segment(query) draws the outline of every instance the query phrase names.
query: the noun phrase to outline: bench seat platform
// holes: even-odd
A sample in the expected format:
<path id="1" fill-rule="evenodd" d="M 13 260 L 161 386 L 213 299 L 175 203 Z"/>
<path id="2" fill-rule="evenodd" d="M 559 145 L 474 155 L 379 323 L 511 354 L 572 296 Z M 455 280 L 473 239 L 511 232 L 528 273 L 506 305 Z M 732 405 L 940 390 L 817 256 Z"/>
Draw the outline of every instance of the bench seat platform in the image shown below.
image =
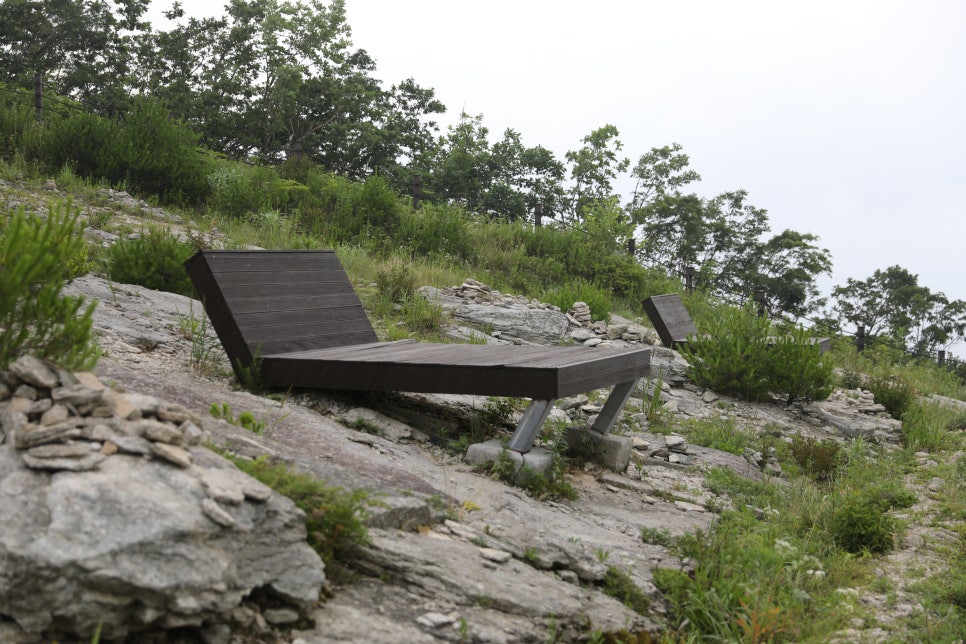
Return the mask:
<path id="1" fill-rule="evenodd" d="M 228 251 L 202 250 L 186 262 L 186 268 L 237 375 L 257 361 L 261 383 L 269 387 L 487 395 L 532 398 L 532 402 L 509 444 L 512 450 L 528 451 L 554 400 L 614 385 L 613 390 L 592 428 L 602 434 L 609 431 L 638 379 L 648 374 L 650 350 L 546 346 L 501 346 L 466 344 L 425 343 L 412 341 L 379 342 L 365 311 L 334 251 Z"/>

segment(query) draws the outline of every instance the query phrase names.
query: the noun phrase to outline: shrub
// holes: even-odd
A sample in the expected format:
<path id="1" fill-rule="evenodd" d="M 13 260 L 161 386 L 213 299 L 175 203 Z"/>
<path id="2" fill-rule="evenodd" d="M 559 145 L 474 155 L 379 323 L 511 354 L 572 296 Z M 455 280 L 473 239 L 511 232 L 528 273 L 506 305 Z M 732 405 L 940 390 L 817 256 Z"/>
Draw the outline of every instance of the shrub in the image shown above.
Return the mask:
<path id="1" fill-rule="evenodd" d="M 827 440 L 819 441 L 810 437 L 804 438 L 795 434 L 789 445 L 789 451 L 801 470 L 818 481 L 829 481 L 842 461 L 841 447 L 837 442 Z"/>
<path id="2" fill-rule="evenodd" d="M 767 362 L 769 367 L 767 377 L 771 392 L 786 397 L 789 404 L 797 400 L 823 400 L 829 396 L 833 389 L 833 362 L 822 356 L 817 347 L 810 344 L 808 332 L 800 327 L 795 327 L 790 334 L 782 336 L 770 343 L 766 353 Z"/>
<path id="3" fill-rule="evenodd" d="M 62 291 L 67 282 L 70 259 L 87 251 L 78 222 L 79 212 L 69 204 L 51 206 L 46 219 L 26 215 L 23 209 L 12 211 L 9 217 L 0 223 L 0 266 L 3 270 L 3 286 L 0 290 L 0 366 L 4 367 L 19 356 L 29 353 L 55 362 L 69 369 L 90 369 L 95 365 L 99 354 L 92 331 L 94 303 L 87 305 L 82 297 L 62 296 Z"/>
<path id="4" fill-rule="evenodd" d="M 682 350 L 690 364 L 688 376 L 694 383 L 721 393 L 736 396 L 753 401 L 761 400 L 770 393 L 785 396 L 787 401 L 825 399 L 832 391 L 832 363 L 821 355 L 817 348 L 810 344 L 807 332 L 799 327 L 790 334 L 776 339 L 769 339 L 769 323 L 747 308 L 728 308 L 708 322 L 704 330 L 706 334 L 692 338 Z"/>
<path id="5" fill-rule="evenodd" d="M 392 263 L 385 269 L 378 272 L 376 278 L 376 289 L 379 297 L 389 302 L 396 303 L 401 303 L 413 297 L 416 289 L 416 278 L 408 264 L 398 261 Z"/>
<path id="6" fill-rule="evenodd" d="M 191 243 L 182 241 L 165 229 L 153 227 L 132 239 L 123 239 L 116 242 L 106 250 L 107 270 L 110 279 L 120 283 L 137 284 L 151 289 L 172 292 L 191 297 L 194 293 L 194 288 L 182 264 L 196 251 Z"/>
<path id="7" fill-rule="evenodd" d="M 272 210 L 271 187 L 278 177 L 272 169 L 245 165 L 240 163 L 233 163 L 221 166 L 207 176 L 207 182 L 210 188 L 210 206 L 223 214 L 240 218 L 252 213 L 258 213 L 265 210 Z"/>
<path id="8" fill-rule="evenodd" d="M 861 553 L 867 551 L 871 553 L 884 553 L 892 549 L 896 525 L 895 519 L 887 513 L 888 503 L 879 496 L 865 491 L 843 490 L 833 505 L 828 527 L 830 535 L 838 546 L 851 553 Z"/>
<path id="9" fill-rule="evenodd" d="M 207 173 L 207 161 L 198 148 L 199 136 L 183 123 L 173 120 L 162 103 L 151 98 L 138 98 L 133 101 L 130 111 L 122 118 L 110 119 L 85 113 L 74 114 L 52 126 L 46 153 L 47 161 L 56 169 L 67 163 L 74 164 L 78 175 L 106 179 L 116 184 L 125 183 L 138 190 L 159 195 L 169 201 L 200 200 L 207 189 L 204 178 Z"/>
<path id="10" fill-rule="evenodd" d="M 706 334 L 691 338 L 689 343 L 681 349 L 689 363 L 688 377 L 697 385 L 711 389 L 716 392 L 755 401 L 765 398 L 769 391 L 767 376 L 769 369 L 766 352 L 769 326 L 767 320 L 757 317 L 748 309 L 729 308 L 722 311 L 721 315 L 711 321 L 704 330 Z"/>
<path id="11" fill-rule="evenodd" d="M 446 204 L 440 205 L 427 204 L 415 213 L 408 214 L 400 221 L 399 240 L 410 249 L 414 256 L 448 256 L 462 260 L 469 260 L 475 257 L 476 251 L 469 229 L 469 219 L 463 210 L 455 206 Z"/>
<path id="12" fill-rule="evenodd" d="M 880 376 L 870 378 L 867 384 L 868 388 L 873 394 L 876 402 L 885 406 L 887 411 L 894 419 L 901 420 L 903 416 L 910 408 L 915 400 L 915 392 L 912 386 L 900 376 L 896 375 Z"/>
<path id="13" fill-rule="evenodd" d="M 23 99 L 16 93 L 6 93 L 1 90 L 9 88 L 6 84 L 0 83 L 0 158 L 11 160 L 18 155 L 22 155 L 27 158 L 37 158 L 43 149 L 48 129 L 37 121 L 34 107 Z"/>

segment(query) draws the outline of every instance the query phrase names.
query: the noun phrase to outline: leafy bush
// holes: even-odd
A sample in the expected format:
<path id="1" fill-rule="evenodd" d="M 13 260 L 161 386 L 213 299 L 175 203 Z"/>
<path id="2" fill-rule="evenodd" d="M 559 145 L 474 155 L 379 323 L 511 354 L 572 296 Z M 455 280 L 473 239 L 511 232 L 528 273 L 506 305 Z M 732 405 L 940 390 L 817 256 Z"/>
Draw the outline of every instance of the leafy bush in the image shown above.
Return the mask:
<path id="1" fill-rule="evenodd" d="M 12 160 L 16 155 L 22 155 L 27 158 L 38 158 L 44 147 L 44 141 L 47 135 L 47 128 L 42 124 L 38 123 L 33 105 L 22 99 L 20 93 L 8 93 L 1 91 L 9 87 L 5 84 L 0 82 L 0 159 Z"/>
<path id="2" fill-rule="evenodd" d="M 567 311 L 578 301 L 586 303 L 590 308 L 593 320 L 608 320 L 611 309 L 611 301 L 607 292 L 583 280 L 568 282 L 557 288 L 545 293 L 542 298 L 546 302 L 556 305 L 563 311 Z"/>
<path id="3" fill-rule="evenodd" d="M 786 397 L 789 403 L 798 400 L 823 400 L 829 396 L 833 389 L 833 362 L 821 355 L 817 346 L 811 345 L 808 331 L 796 326 L 788 335 L 784 335 L 770 342 L 766 354 L 769 367 L 767 378 L 771 392 Z"/>
<path id="4" fill-rule="evenodd" d="M 843 490 L 834 503 L 828 526 L 830 535 L 838 546 L 851 553 L 859 553 L 867 551 L 871 553 L 883 553 L 892 550 L 896 526 L 896 520 L 887 513 L 890 504 L 879 496 L 865 491 Z"/>
<path id="5" fill-rule="evenodd" d="M 769 370 L 767 351 L 768 322 L 763 318 L 759 318 L 747 309 L 727 308 L 703 330 L 705 334 L 694 337 L 681 350 L 690 364 L 687 375 L 694 383 L 720 393 L 757 401 L 766 397 L 770 389 L 767 377 Z"/>
<path id="6" fill-rule="evenodd" d="M 45 157 L 52 167 L 58 168 L 67 163 L 74 164 L 77 173 L 82 176 L 106 179 L 116 184 L 127 183 L 131 188 L 160 196 L 169 201 L 187 200 L 196 202 L 202 198 L 207 189 L 204 179 L 208 162 L 198 149 L 199 136 L 183 123 L 171 119 L 167 109 L 157 99 L 139 98 L 133 101 L 130 111 L 123 118 L 111 119 L 85 113 L 76 113 L 52 126 Z"/>
<path id="7" fill-rule="evenodd" d="M 380 270 L 376 277 L 376 289 L 379 297 L 393 303 L 401 303 L 414 295 L 416 288 L 416 278 L 412 271 L 407 264 L 398 261 L 391 263 L 385 270 Z"/>
<path id="8" fill-rule="evenodd" d="M 414 213 L 407 214 L 400 222 L 399 239 L 416 256 L 447 256 L 461 260 L 469 260 L 475 258 L 476 250 L 469 229 L 470 220 L 463 210 L 455 206 L 446 204 L 438 205 L 427 204 Z"/>
<path id="9" fill-rule="evenodd" d="M 818 348 L 809 343 L 808 334 L 802 329 L 794 329 L 791 334 L 775 339 L 769 339 L 769 323 L 747 308 L 727 308 L 705 326 L 705 334 L 692 338 L 682 350 L 690 364 L 688 376 L 694 383 L 717 392 L 755 401 L 763 399 L 770 393 L 785 396 L 787 401 L 825 399 L 832 391 L 832 363 L 821 355 Z"/>
<path id="10" fill-rule="evenodd" d="M 191 243 L 183 241 L 163 228 L 154 227 L 132 239 L 123 239 L 116 242 L 106 250 L 107 270 L 109 278 L 116 282 L 141 285 L 147 288 L 177 293 L 191 297 L 194 293 L 194 288 L 182 264 L 196 251 Z"/>
<path id="11" fill-rule="evenodd" d="M 896 375 L 871 377 L 867 384 L 868 388 L 874 395 L 875 402 L 882 404 L 894 419 L 901 420 L 903 416 L 910 408 L 915 400 L 915 392 L 912 386 L 900 376 Z"/>
<path id="12" fill-rule="evenodd" d="M 841 447 L 837 442 L 825 440 L 819 441 L 810 437 L 804 438 L 798 435 L 794 435 L 789 445 L 789 451 L 801 470 L 818 481 L 829 481 L 842 461 Z"/>
<path id="13" fill-rule="evenodd" d="M 223 164 L 207 176 L 207 182 L 210 188 L 210 206 L 223 214 L 239 218 L 250 214 L 273 209 L 271 187 L 277 179 L 275 172 L 269 168 L 250 166 L 239 163 Z"/>
<path id="14" fill-rule="evenodd" d="M 92 331 L 93 302 L 85 307 L 84 297 L 62 296 L 72 258 L 87 252 L 78 222 L 79 212 L 69 204 L 51 206 L 46 219 L 26 215 L 23 209 L 12 211 L 8 217 L 0 221 L 0 265 L 3 271 L 3 286 L 0 290 L 0 366 L 4 367 L 19 356 L 29 353 L 50 360 L 70 369 L 90 369 L 95 365 L 99 354 Z"/>

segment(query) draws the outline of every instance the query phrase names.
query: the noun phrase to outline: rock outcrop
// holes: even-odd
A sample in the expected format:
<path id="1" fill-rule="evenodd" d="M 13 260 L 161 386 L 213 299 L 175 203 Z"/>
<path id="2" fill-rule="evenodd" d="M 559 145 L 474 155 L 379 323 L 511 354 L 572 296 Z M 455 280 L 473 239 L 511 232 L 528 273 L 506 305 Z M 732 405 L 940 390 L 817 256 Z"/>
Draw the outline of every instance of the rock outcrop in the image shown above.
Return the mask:
<path id="1" fill-rule="evenodd" d="M 26 356 L 0 374 L 0 502 L 4 519 L 0 524 L 0 616 L 13 620 L 28 637 L 90 638 L 99 628 L 103 638 L 120 638 L 134 632 L 185 627 L 209 627 L 231 621 L 242 600 L 257 590 L 306 613 L 317 601 L 324 578 L 322 562 L 305 541 L 304 515 L 291 501 L 241 472 L 225 459 L 200 446 L 202 421 L 183 407 L 148 396 L 109 390 L 89 374 L 73 374 Z"/>

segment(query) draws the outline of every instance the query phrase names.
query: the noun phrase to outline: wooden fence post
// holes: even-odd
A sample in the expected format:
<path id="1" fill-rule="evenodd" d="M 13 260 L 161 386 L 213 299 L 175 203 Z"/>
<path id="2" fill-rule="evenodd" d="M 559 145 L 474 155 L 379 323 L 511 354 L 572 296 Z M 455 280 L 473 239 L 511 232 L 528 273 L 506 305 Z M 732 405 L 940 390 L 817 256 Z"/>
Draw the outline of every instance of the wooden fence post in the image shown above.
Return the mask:
<path id="1" fill-rule="evenodd" d="M 765 317 L 766 310 L 765 308 L 766 300 L 765 291 L 762 289 L 756 289 L 753 297 L 754 301 L 757 305 L 758 309 L 757 313 L 759 317 Z"/>
<path id="2" fill-rule="evenodd" d="M 945 362 L 946 355 L 946 351 L 944 350 L 939 350 L 938 353 L 938 364 L 939 366 L 943 366 Z"/>
<path id="3" fill-rule="evenodd" d="M 43 94 L 42 75 L 35 72 L 33 81 L 34 83 L 34 93 L 36 118 L 39 122 L 43 117 Z"/>
<path id="4" fill-rule="evenodd" d="M 534 207 L 534 225 L 537 229 L 542 226 L 542 216 L 543 214 L 542 203 L 537 202 Z"/>
<path id="5" fill-rule="evenodd" d="M 413 174 L 411 178 L 411 193 L 413 201 L 413 209 L 415 210 L 419 207 L 421 196 L 421 174 Z"/>
<path id="6" fill-rule="evenodd" d="M 856 348 L 857 352 L 861 353 L 864 349 L 865 343 L 865 329 L 864 325 L 858 325 L 856 334 L 855 343 Z"/>
<path id="7" fill-rule="evenodd" d="M 693 293 L 694 268 L 690 266 L 685 268 L 685 285 L 686 289 L 689 294 Z"/>
<path id="8" fill-rule="evenodd" d="M 636 239 L 632 237 L 628 239 L 627 244 L 628 253 L 632 256 L 634 256 L 636 252 Z"/>

